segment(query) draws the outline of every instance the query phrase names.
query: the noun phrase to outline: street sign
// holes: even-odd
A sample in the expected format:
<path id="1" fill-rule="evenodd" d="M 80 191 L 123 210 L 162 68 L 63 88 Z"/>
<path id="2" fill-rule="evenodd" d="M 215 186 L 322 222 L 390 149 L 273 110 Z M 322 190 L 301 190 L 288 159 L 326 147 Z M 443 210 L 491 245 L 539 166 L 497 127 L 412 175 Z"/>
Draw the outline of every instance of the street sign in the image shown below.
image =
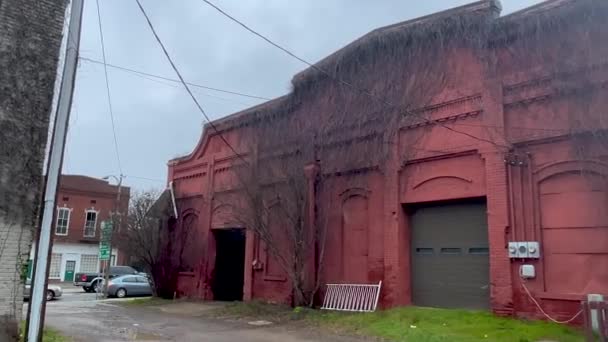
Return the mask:
<path id="1" fill-rule="evenodd" d="M 103 249 L 100 245 L 99 254 L 99 260 L 109 260 L 110 256 L 110 252 L 108 247 L 104 248 Z"/>
<path id="2" fill-rule="evenodd" d="M 110 254 L 110 246 L 109 241 L 101 241 L 99 247 L 99 260 L 109 260 Z"/>
<path id="3" fill-rule="evenodd" d="M 101 222 L 101 240 L 104 241 L 108 241 L 111 239 L 112 233 L 112 221 L 108 220 L 106 220 Z"/>

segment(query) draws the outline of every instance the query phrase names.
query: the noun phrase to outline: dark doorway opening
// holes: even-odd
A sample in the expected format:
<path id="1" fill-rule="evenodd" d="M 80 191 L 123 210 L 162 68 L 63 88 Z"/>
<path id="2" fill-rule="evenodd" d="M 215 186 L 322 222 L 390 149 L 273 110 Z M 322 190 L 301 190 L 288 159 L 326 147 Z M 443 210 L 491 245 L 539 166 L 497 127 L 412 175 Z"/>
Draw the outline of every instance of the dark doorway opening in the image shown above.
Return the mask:
<path id="1" fill-rule="evenodd" d="M 243 298 L 244 272 L 245 262 L 245 229 L 217 229 L 212 231 L 215 238 L 216 246 L 215 274 L 213 286 L 214 299 L 221 301 L 241 301 Z"/>

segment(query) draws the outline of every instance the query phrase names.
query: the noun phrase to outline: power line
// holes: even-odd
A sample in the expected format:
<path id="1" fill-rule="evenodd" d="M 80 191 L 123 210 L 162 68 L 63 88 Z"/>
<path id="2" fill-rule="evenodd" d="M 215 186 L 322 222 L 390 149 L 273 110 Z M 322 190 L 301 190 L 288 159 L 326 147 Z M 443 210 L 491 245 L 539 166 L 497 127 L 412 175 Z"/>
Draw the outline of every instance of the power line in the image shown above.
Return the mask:
<path id="1" fill-rule="evenodd" d="M 240 21 L 223 10 L 214 4 L 210 1 L 206 0 L 202 0 L 210 6 L 248 31 L 262 39 L 292 57 L 314 69 L 324 74 L 340 83 L 367 95 L 371 96 L 376 97 L 374 94 L 364 89 L 360 89 L 352 84 L 341 79 L 336 78 L 328 72 L 318 67 L 314 64 L 298 56 L 294 53 L 280 45 L 274 42 L 268 38 L 254 30 L 247 25 Z"/>
<path id="2" fill-rule="evenodd" d="M 96 0 L 97 11 L 99 31 L 101 43 L 102 52 L 104 68 L 105 82 L 107 94 L 107 98 L 112 129 L 115 149 L 116 156 L 118 164 L 119 171 L 122 176 L 122 168 L 119 151 L 115 124 L 110 91 L 108 76 L 106 61 L 105 48 L 102 26 L 101 15 L 100 11 L 99 0 Z"/>
<path id="3" fill-rule="evenodd" d="M 162 76 L 129 68 L 108 63 L 90 58 L 84 57 L 80 57 L 81 60 L 85 60 L 94 63 L 99 64 L 119 70 L 150 77 L 178 83 L 182 83 L 180 80 Z M 202 85 L 190 82 L 187 82 L 188 85 L 199 88 L 241 96 L 251 98 L 265 100 L 271 100 L 270 98 L 238 92 Z"/>
<path id="4" fill-rule="evenodd" d="M 137 77 L 170 87 L 179 89 L 183 89 L 179 80 L 175 80 L 178 84 L 163 82 L 163 78 L 154 77 L 143 74 L 132 72 L 127 72 L 130 74 Z M 205 96 L 222 100 L 233 104 L 237 104 L 240 106 L 246 106 L 248 107 L 253 106 L 249 103 L 247 103 L 228 98 L 218 96 L 203 92 L 199 90 L 199 93 Z M 99 62 L 93 60 L 93 64 L 94 63 L 104 64 L 100 60 Z M 92 61 L 87 58 L 81 58 L 82 60 L 87 61 Z"/>
<path id="5" fill-rule="evenodd" d="M 165 180 L 154 178 L 145 177 L 139 176 L 129 175 L 125 175 L 125 177 L 130 178 L 132 178 L 146 180 L 150 181 L 157 182 L 165 183 L 167 181 Z"/>
<path id="6" fill-rule="evenodd" d="M 292 57 L 337 82 L 348 87 L 350 89 L 374 99 L 384 104 L 389 107 L 398 107 L 369 91 L 363 88 L 360 88 L 349 82 L 343 80 L 339 78 L 310 62 L 298 56 L 294 53 L 258 32 L 220 8 L 208 0 L 201 0 L 223 15 L 258 37 Z M 499 147 L 508 148 L 508 147 L 490 140 L 461 131 L 448 126 L 440 122 L 433 122 L 426 118 L 422 118 L 426 121 L 440 126 L 446 129 L 469 137 L 479 141 L 486 142 Z"/>
<path id="7" fill-rule="evenodd" d="M 251 107 L 253 104 L 243 102 L 236 100 L 211 94 L 206 92 L 202 92 L 201 90 L 198 90 L 199 94 L 212 98 L 218 99 L 229 103 L 241 106 Z M 132 75 L 140 78 L 149 80 L 150 81 L 170 87 L 182 90 L 184 88 L 179 84 L 175 84 L 163 82 L 162 80 L 157 79 L 143 75 L 133 73 Z"/>
<path id="8" fill-rule="evenodd" d="M 169 54 L 157 33 L 150 19 L 142 5 L 140 0 L 136 0 L 138 6 L 146 20 L 147 23 L 150 29 L 174 71 L 196 105 L 198 109 L 202 114 L 212 129 L 217 133 L 220 138 L 238 158 L 242 160 L 245 164 L 249 164 L 245 158 L 239 153 L 235 149 L 219 131 L 215 125 L 205 111 L 197 99 L 192 92 L 188 84 L 184 79 Z"/>

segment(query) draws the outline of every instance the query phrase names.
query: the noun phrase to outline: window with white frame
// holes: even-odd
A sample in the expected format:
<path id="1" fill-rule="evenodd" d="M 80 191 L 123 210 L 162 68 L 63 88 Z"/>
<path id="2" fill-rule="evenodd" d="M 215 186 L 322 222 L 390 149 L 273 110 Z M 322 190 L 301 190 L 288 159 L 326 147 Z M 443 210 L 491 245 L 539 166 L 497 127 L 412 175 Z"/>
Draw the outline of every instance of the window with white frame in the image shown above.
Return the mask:
<path id="1" fill-rule="evenodd" d="M 49 278 L 60 278 L 61 276 L 61 266 L 62 254 L 54 253 L 51 256 L 50 268 L 49 273 Z"/>
<path id="2" fill-rule="evenodd" d="M 98 255 L 96 254 L 83 254 L 81 255 L 80 266 L 80 272 L 87 273 L 94 273 L 98 272 Z"/>
<path id="3" fill-rule="evenodd" d="M 68 231 L 69 222 L 70 218 L 70 214 L 71 210 L 68 208 L 62 207 L 64 208 L 58 208 L 56 227 L 55 235 L 67 235 Z"/>
<path id="4" fill-rule="evenodd" d="M 84 231 L 84 237 L 94 237 L 95 235 L 96 225 L 98 212 L 91 210 L 87 210 L 86 213 L 86 217 Z"/>

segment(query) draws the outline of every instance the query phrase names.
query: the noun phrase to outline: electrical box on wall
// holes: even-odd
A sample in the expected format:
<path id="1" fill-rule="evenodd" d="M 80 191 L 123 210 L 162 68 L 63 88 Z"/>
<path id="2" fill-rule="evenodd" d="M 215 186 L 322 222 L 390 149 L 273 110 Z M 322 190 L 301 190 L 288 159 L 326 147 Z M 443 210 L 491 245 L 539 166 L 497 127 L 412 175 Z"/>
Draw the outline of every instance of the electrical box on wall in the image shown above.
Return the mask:
<path id="1" fill-rule="evenodd" d="M 528 279 L 535 278 L 535 269 L 534 265 L 525 264 L 520 266 L 520 277 L 524 279 Z"/>
<path id="2" fill-rule="evenodd" d="M 535 241 L 531 241 L 527 242 L 509 242 L 508 250 L 510 258 L 540 258 L 540 253 L 539 242 Z"/>
<path id="3" fill-rule="evenodd" d="M 528 257 L 531 258 L 539 258 L 540 256 L 540 252 L 539 243 L 537 242 L 527 242 L 528 246 Z"/>

